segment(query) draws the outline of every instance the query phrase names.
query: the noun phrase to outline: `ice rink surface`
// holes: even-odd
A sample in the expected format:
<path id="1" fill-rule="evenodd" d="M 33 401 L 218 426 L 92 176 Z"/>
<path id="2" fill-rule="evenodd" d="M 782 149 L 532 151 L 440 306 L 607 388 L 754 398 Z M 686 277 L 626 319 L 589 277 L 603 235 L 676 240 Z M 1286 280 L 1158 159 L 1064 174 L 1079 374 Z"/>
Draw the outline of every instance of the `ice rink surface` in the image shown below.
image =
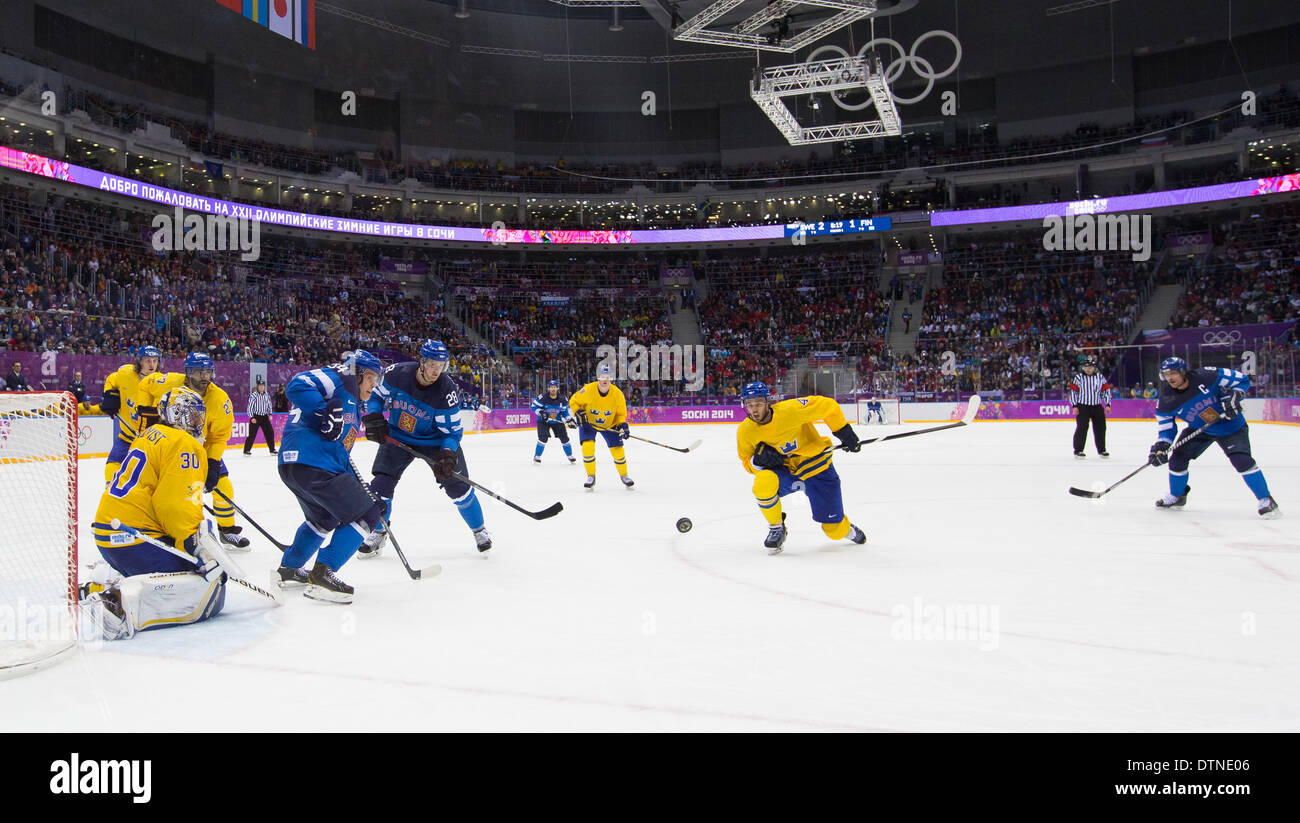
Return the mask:
<path id="1" fill-rule="evenodd" d="M 601 442 L 596 491 L 583 491 L 581 463 L 570 466 L 552 441 L 539 467 L 531 462 L 534 431 L 469 435 L 464 444 L 472 477 L 532 509 L 562 500 L 562 514 L 538 523 L 482 497 L 495 548 L 485 557 L 425 466 L 413 464 L 398 489 L 393 529 L 414 566 L 442 563 L 441 576 L 413 583 L 389 547 L 380 559 L 347 563 L 339 575 L 358 589 L 352 606 L 322 604 L 291 594 L 281 609 L 231 585 L 224 614 L 204 624 L 149 632 L 77 654 L 54 668 L 0 684 L 0 730 L 148 731 L 217 730 L 1300 730 L 1300 427 L 1252 424 L 1251 443 L 1286 517 L 1271 522 L 1257 518 L 1253 497 L 1216 447 L 1192 464 L 1190 505 L 1182 512 L 1156 512 L 1152 501 L 1167 490 L 1165 469 L 1149 469 L 1098 502 L 1068 496 L 1066 487 L 1102 488 L 1142 464 L 1156 430 L 1153 423 L 1111 423 L 1109 461 L 1071 457 L 1072 422 L 980 422 L 966 428 L 867 446 L 859 455 L 837 454 L 847 514 L 869 534 L 865 547 L 825 539 L 801 493 L 783 499 L 790 532 L 783 555 L 769 558 L 761 544 L 767 530 L 735 454 L 734 425 L 635 427 L 633 433 L 682 446 L 703 437 L 703 446 L 685 456 L 633 440 L 626 449 L 635 490 L 623 490 Z M 302 516 L 264 448 L 247 457 L 235 449 L 226 454 L 238 502 L 282 541 L 289 541 Z M 87 529 L 102 487 L 102 459 L 81 466 L 81 565 L 98 558 Z M 235 556 L 263 587 L 280 554 L 245 524 L 254 551 Z M 353 455 L 367 474 L 376 446 L 360 440 Z M 864 436 L 909 428 L 858 426 Z M 686 535 L 673 526 L 684 515 L 695 523 Z"/>

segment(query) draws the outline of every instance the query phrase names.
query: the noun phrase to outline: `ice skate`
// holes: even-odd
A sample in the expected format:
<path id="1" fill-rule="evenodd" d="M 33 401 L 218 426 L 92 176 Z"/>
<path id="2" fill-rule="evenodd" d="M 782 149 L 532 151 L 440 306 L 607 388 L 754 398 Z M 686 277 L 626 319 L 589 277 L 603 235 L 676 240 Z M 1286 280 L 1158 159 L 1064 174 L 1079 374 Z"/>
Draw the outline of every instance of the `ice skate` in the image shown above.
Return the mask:
<path id="1" fill-rule="evenodd" d="M 782 512 L 782 521 L 780 525 L 770 526 L 764 545 L 768 550 L 768 555 L 775 555 L 781 553 L 783 545 L 787 536 L 787 530 L 784 524 L 787 516 Z"/>
<path id="2" fill-rule="evenodd" d="M 354 588 L 340 580 L 329 567 L 317 561 L 313 567 L 308 577 L 308 584 L 304 596 L 308 598 L 330 603 L 349 604 L 353 601 Z"/>

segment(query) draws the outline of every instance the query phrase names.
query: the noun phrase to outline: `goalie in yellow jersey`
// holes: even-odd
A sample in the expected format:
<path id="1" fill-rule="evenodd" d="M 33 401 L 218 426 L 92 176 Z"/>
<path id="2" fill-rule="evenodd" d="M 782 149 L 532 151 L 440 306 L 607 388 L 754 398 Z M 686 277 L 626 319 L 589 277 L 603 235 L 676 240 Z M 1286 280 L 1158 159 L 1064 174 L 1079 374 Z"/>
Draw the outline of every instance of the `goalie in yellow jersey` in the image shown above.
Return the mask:
<path id="1" fill-rule="evenodd" d="M 760 509 L 770 527 L 764 543 L 770 555 L 780 554 L 786 538 L 785 515 L 781 510 L 780 497 L 799 490 L 804 491 L 810 502 L 814 521 L 821 523 L 823 531 L 832 539 L 847 538 L 858 544 L 866 543 L 866 533 L 850 522 L 843 512 L 840 479 L 831 461 L 833 450 L 831 442 L 814 428 L 814 422 L 825 422 L 846 451 L 858 452 L 862 445 L 834 399 L 816 396 L 793 399 L 772 403 L 769 388 L 763 382 L 751 382 L 744 386 L 741 397 L 748 418 L 740 423 L 737 434 L 738 455 L 746 470 L 754 475 L 753 491 Z"/>
<path id="2" fill-rule="evenodd" d="M 606 442 L 624 487 L 631 488 L 635 482 L 628 476 L 623 443 L 629 432 L 626 401 L 620 389 L 612 384 L 612 368 L 603 363 L 597 369 L 597 381 L 586 385 L 571 397 L 569 403 L 573 416 L 568 422 L 569 427 L 578 429 L 586 477 L 584 488 L 592 490 L 595 484 L 595 436 L 598 431 Z"/>
<path id="3" fill-rule="evenodd" d="M 197 437 L 203 434 L 205 411 L 202 399 L 192 390 L 177 388 L 165 393 L 157 404 L 161 420 L 135 439 L 104 493 L 91 524 L 95 542 L 111 573 L 100 564 L 93 567 L 91 581 L 81 586 L 85 609 L 93 626 L 108 640 L 129 638 L 141 630 L 202 621 L 218 614 L 223 609 L 225 576 L 219 560 L 225 556 L 210 520 L 204 520 L 201 497 L 207 462 Z M 145 535 L 177 549 L 180 557 L 141 538 Z"/>
<path id="4" fill-rule="evenodd" d="M 105 469 L 105 483 L 112 479 L 135 438 L 143 431 L 147 424 L 141 424 L 138 415 L 138 391 L 140 383 L 159 370 L 161 363 L 161 352 L 153 346 L 145 346 L 140 349 L 136 362 L 122 366 L 106 378 L 101 401 L 98 405 L 84 402 L 79 406 L 82 414 L 104 414 L 114 416 L 114 440 Z"/>
<path id="5" fill-rule="evenodd" d="M 233 409 L 228 394 L 213 381 L 215 367 L 212 358 L 205 353 L 193 352 L 184 359 L 184 373 L 157 373 L 141 382 L 139 403 L 142 428 L 157 419 L 154 405 L 162 394 L 171 389 L 183 386 L 197 393 L 203 400 L 206 410 L 205 431 L 199 436 L 206 452 L 207 470 L 204 486 L 204 493 L 221 492 L 213 495 L 212 508 L 217 520 L 221 541 L 231 550 L 250 551 L 250 541 L 240 533 L 243 527 L 235 526 L 233 500 L 234 492 L 223 457 L 233 430 Z"/>

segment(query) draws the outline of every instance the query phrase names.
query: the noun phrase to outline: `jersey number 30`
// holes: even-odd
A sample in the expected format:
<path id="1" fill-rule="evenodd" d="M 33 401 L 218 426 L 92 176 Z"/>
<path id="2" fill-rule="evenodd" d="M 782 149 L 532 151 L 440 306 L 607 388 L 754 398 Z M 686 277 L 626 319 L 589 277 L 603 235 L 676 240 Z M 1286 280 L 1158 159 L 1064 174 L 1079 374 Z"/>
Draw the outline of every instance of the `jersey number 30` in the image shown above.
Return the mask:
<path id="1" fill-rule="evenodd" d="M 133 449 L 128 454 L 114 476 L 107 490 L 110 495 L 119 498 L 125 497 L 138 482 L 146 461 L 145 455 L 141 450 Z"/>

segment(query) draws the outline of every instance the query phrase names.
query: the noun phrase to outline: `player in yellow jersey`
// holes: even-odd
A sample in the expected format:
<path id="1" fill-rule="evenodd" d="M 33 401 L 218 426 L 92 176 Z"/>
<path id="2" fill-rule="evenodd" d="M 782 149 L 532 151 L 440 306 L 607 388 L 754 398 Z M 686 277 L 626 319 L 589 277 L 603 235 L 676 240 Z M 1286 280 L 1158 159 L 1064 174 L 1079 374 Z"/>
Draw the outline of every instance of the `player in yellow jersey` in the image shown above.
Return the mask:
<path id="1" fill-rule="evenodd" d="M 570 398 L 569 405 L 574 417 L 569 423 L 571 428 L 577 428 L 587 476 L 584 485 L 587 490 L 593 489 L 595 482 L 595 436 L 598 431 L 606 442 L 624 487 L 632 488 L 634 481 L 628 476 L 623 441 L 629 434 L 626 400 L 620 389 L 612 384 L 612 368 L 603 363 L 597 370 L 597 381 L 584 386 Z"/>
<path id="2" fill-rule="evenodd" d="M 202 399 L 193 391 L 179 387 L 164 394 L 157 405 L 160 421 L 135 439 L 104 493 L 91 526 L 99 552 L 116 575 L 100 567 L 83 590 L 88 614 L 105 639 L 129 638 L 140 630 L 201 621 L 219 613 L 224 604 L 225 576 L 217 562 L 222 550 L 211 522 L 204 520 L 201 497 L 207 462 L 203 449 L 195 436 L 203 434 L 205 411 Z M 113 525 L 114 521 L 183 551 L 195 560 L 176 556 Z"/>
<path id="3" fill-rule="evenodd" d="M 80 408 L 81 414 L 105 414 L 114 416 L 114 440 L 105 469 L 105 483 L 114 476 L 131 444 L 144 428 L 139 422 L 138 411 L 138 389 L 140 382 L 160 369 L 161 353 L 154 346 L 143 346 L 135 363 L 124 365 L 106 377 L 102 398 L 99 404 L 82 403 Z"/>
<path id="4" fill-rule="evenodd" d="M 865 533 L 849 521 L 843 512 L 840 479 L 831 461 L 833 451 L 830 440 L 814 429 L 814 422 L 825 422 L 846 451 L 858 452 L 862 445 L 834 399 L 818 396 L 799 398 L 772 403 L 768 387 L 762 382 L 751 382 L 743 387 L 742 398 L 747 417 L 739 426 L 737 434 L 738 455 L 747 472 L 754 474 L 753 493 L 770 528 L 764 544 L 771 555 L 780 554 L 787 535 L 779 498 L 795 491 L 803 490 L 810 501 L 814 521 L 821 523 L 823 531 L 832 539 L 848 538 L 859 545 L 867 542 Z"/>
<path id="5" fill-rule="evenodd" d="M 222 542 L 232 550 L 250 551 L 250 541 L 240 534 L 242 527 L 236 526 L 234 521 L 235 509 L 229 501 L 233 500 L 234 492 L 223 457 L 233 429 L 233 409 L 228 394 L 213 382 L 214 363 L 207 354 L 195 352 L 187 355 L 184 365 L 185 373 L 158 373 L 141 383 L 141 417 L 146 426 L 154 411 L 152 406 L 156 399 L 168 390 L 183 386 L 196 392 L 203 400 L 206 410 L 205 430 L 201 438 L 206 452 L 207 468 L 204 491 L 210 494 L 214 489 L 222 493 L 213 495 L 212 508 L 216 518 Z"/>

